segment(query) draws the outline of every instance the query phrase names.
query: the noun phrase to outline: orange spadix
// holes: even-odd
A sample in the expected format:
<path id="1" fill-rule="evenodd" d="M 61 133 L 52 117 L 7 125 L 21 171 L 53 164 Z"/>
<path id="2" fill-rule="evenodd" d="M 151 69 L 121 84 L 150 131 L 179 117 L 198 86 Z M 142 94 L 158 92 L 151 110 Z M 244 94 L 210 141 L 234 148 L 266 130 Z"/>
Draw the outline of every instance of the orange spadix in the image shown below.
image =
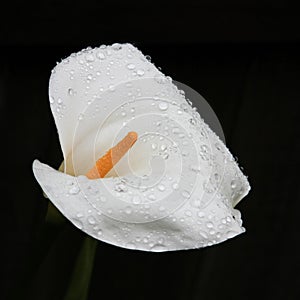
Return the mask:
<path id="1" fill-rule="evenodd" d="M 106 154 L 99 158 L 93 168 L 86 173 L 86 176 L 90 179 L 94 179 L 101 178 L 105 177 L 108 172 L 113 168 L 113 166 L 117 164 L 120 159 L 124 156 L 133 145 L 136 141 L 138 136 L 136 132 L 132 131 L 134 132 L 129 132 L 119 143 L 107 151 Z"/>

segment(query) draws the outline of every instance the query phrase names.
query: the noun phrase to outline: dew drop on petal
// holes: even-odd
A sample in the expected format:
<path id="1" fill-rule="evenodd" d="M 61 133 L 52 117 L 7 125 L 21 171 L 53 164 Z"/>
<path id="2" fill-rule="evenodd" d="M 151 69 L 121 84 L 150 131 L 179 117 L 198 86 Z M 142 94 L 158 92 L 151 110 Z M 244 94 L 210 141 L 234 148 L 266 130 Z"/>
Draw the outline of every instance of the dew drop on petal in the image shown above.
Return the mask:
<path id="1" fill-rule="evenodd" d="M 71 187 L 69 191 L 69 194 L 74 195 L 78 194 L 80 192 L 80 188 L 76 185 L 75 185 Z"/>
<path id="2" fill-rule="evenodd" d="M 136 69 L 135 68 L 136 66 L 134 64 L 130 63 L 131 64 L 127 64 L 127 68 L 130 70 Z"/>
<path id="3" fill-rule="evenodd" d="M 138 69 L 137 72 L 138 77 L 139 76 L 143 76 L 145 73 L 143 69 Z"/>
<path id="4" fill-rule="evenodd" d="M 135 204 L 139 204 L 141 201 L 141 200 L 139 196 L 135 196 L 132 198 L 132 202 Z"/>
<path id="5" fill-rule="evenodd" d="M 129 242 L 126 244 L 126 248 L 130 249 L 134 249 L 132 250 L 136 249 L 136 247 L 135 243 L 131 242 Z"/>
<path id="6" fill-rule="evenodd" d="M 178 183 L 173 183 L 172 187 L 174 190 L 178 190 L 179 186 Z"/>
<path id="7" fill-rule="evenodd" d="M 122 49 L 122 45 L 118 43 L 114 43 L 113 45 L 112 43 L 112 49 L 116 51 L 121 50 Z"/>
<path id="8" fill-rule="evenodd" d="M 237 235 L 237 232 L 233 231 L 229 231 L 227 232 L 226 233 L 226 238 L 228 238 L 228 239 L 232 238 Z"/>
<path id="9" fill-rule="evenodd" d="M 105 59 L 105 54 L 103 52 L 99 51 L 99 53 L 98 51 L 96 55 L 98 59 L 103 60 Z"/>
<path id="10" fill-rule="evenodd" d="M 160 252 L 164 251 L 165 247 L 164 245 L 160 244 L 155 244 L 151 246 L 151 250 L 154 252 Z"/>
<path id="11" fill-rule="evenodd" d="M 93 62 L 94 60 L 94 55 L 91 53 L 87 53 L 85 56 L 86 61 L 89 62 Z"/>
<path id="12" fill-rule="evenodd" d="M 211 222 L 207 222 L 206 225 L 208 228 L 213 228 L 213 223 Z"/>
<path id="13" fill-rule="evenodd" d="M 164 191 L 165 190 L 165 186 L 163 184 L 159 184 L 161 185 L 157 185 L 159 186 L 157 187 L 159 191 Z"/>
<path id="14" fill-rule="evenodd" d="M 115 86 L 111 84 L 112 85 L 109 85 L 108 89 L 110 89 L 108 90 L 112 92 L 115 91 Z"/>
<path id="15" fill-rule="evenodd" d="M 72 220 L 74 224 L 77 228 L 82 229 L 83 227 L 83 225 L 81 221 L 77 219 L 74 219 Z"/>
<path id="16" fill-rule="evenodd" d="M 128 207 L 126 207 L 124 211 L 125 211 L 125 213 L 129 215 L 130 214 L 132 213 L 132 209 L 129 205 Z"/>
<path id="17" fill-rule="evenodd" d="M 68 91 L 68 95 L 72 97 L 73 95 L 74 97 L 75 91 L 71 88 L 69 88 Z"/>
<path id="18" fill-rule="evenodd" d="M 235 180 L 232 180 L 231 183 L 231 188 L 234 189 L 236 188 L 237 184 Z"/>
<path id="19" fill-rule="evenodd" d="M 188 191 L 184 190 L 183 192 L 182 190 L 182 196 L 185 198 L 190 198 L 191 195 L 190 194 Z"/>
<path id="20" fill-rule="evenodd" d="M 158 106 L 160 110 L 165 111 L 167 110 L 169 106 L 167 102 L 161 101 L 163 102 L 160 102 Z"/>
<path id="21" fill-rule="evenodd" d="M 87 219 L 89 224 L 94 225 L 96 222 L 93 216 L 89 216 Z"/>
<path id="22" fill-rule="evenodd" d="M 201 211 L 199 211 L 197 215 L 198 215 L 199 218 L 203 218 L 205 215 L 205 213 Z"/>
<path id="23" fill-rule="evenodd" d="M 153 143 L 151 146 L 151 147 L 154 151 L 157 147 L 157 144 Z"/>

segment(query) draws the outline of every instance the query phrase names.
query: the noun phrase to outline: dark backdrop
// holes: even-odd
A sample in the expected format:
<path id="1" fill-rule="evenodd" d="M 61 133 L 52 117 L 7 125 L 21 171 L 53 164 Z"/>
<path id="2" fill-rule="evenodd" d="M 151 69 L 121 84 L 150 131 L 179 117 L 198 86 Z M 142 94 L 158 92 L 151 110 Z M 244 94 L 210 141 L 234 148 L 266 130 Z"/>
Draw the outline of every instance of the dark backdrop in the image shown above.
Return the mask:
<path id="1" fill-rule="evenodd" d="M 48 232 L 42 231 L 47 203 L 31 171 L 32 161 L 36 158 L 58 168 L 62 158 L 55 126 L 50 111 L 47 97 L 49 75 L 56 61 L 85 47 L 116 42 L 130 42 L 152 57 L 153 62 L 167 75 L 194 88 L 210 103 L 222 124 L 228 146 L 244 168 L 252 186 L 251 193 L 237 206 L 242 212 L 246 233 L 224 243 L 204 249 L 159 254 L 125 250 L 99 242 L 90 290 L 89 299 L 208 299 L 299 299 L 299 210 L 299 170 L 300 48 L 299 11 L 286 1 L 244 1 L 232 0 L 220 3 L 215 0 L 173 2 L 134 1 L 130 2 L 52 1 L 9 2 L 0 9 L 0 98 L 2 142 L 1 219 L 4 250 L 1 267 L 3 274 L 1 293 L 7 296 L 18 290 L 22 295 L 15 299 L 59 300 L 68 280 L 68 273 L 72 267 L 72 259 L 76 257 L 83 234 L 67 223 L 63 228 L 53 228 Z M 23 290 L 24 286 L 28 288 L 28 295 Z"/>

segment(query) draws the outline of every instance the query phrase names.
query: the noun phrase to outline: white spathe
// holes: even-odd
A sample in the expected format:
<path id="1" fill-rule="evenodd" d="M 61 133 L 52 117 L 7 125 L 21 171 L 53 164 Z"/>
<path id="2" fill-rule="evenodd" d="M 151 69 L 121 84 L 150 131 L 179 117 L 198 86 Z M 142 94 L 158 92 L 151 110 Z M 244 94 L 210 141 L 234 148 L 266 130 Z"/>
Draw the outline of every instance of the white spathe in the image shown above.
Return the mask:
<path id="1" fill-rule="evenodd" d="M 170 78 L 164 76 L 140 51 L 130 44 L 116 44 L 97 48 L 88 48 L 67 58 L 57 65 L 52 73 L 49 86 L 50 105 L 58 131 L 65 162 L 65 174 L 37 161 L 33 163 L 35 177 L 50 200 L 73 224 L 96 239 L 125 248 L 149 251 L 167 251 L 205 247 L 224 241 L 245 231 L 238 210 L 233 208 L 250 190 L 249 183 L 226 147 L 223 143 L 187 102 L 184 96 L 176 87 Z M 88 180 L 84 175 L 105 152 L 125 136 L 130 131 L 137 131 L 139 139 L 126 155 L 104 179 Z"/>

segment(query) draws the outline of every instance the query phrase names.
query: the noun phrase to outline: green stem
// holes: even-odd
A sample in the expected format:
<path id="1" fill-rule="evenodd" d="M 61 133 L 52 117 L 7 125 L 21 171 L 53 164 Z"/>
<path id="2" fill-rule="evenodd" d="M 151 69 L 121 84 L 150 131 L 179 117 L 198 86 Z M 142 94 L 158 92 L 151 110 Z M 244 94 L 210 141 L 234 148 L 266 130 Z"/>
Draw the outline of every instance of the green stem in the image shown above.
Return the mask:
<path id="1" fill-rule="evenodd" d="M 93 268 L 95 255 L 97 244 L 97 240 L 94 239 L 88 236 L 86 236 L 84 240 L 75 263 L 69 284 L 67 289 L 66 294 L 63 300 L 86 300 L 88 296 L 89 286 L 92 272 Z"/>

